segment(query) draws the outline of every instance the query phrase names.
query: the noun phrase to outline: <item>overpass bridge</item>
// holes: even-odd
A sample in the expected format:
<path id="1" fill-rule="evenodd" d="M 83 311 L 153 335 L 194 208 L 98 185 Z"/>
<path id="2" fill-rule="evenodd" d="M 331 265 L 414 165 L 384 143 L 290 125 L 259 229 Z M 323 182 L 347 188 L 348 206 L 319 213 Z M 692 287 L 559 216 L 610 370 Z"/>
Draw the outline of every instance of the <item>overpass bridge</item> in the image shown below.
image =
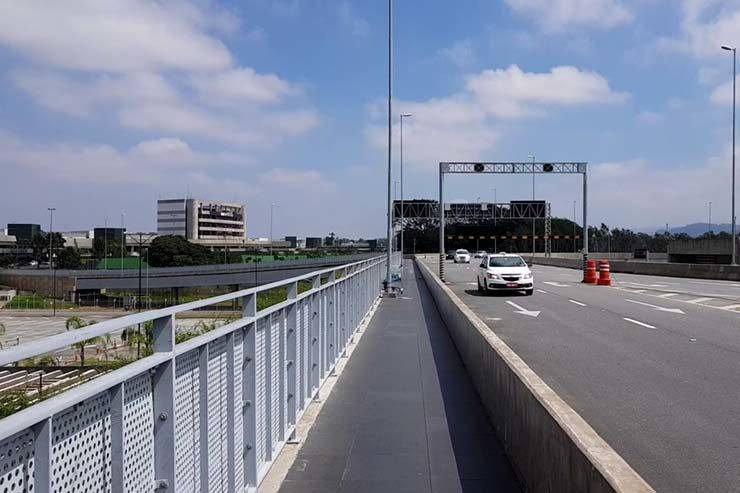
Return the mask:
<path id="1" fill-rule="evenodd" d="M 734 491 L 739 483 L 736 410 L 740 402 L 732 380 L 740 370 L 736 355 L 740 286 L 735 282 L 615 273 L 615 287 L 581 286 L 579 270 L 536 264 L 536 292 L 534 297 L 479 296 L 472 267 L 447 265 L 447 284 L 438 281 L 436 255 L 405 262 L 402 297 L 380 298 L 385 258 L 372 258 L 185 305 L 123 317 L 0 352 L 1 366 L 129 326 L 154 320 L 154 354 L 0 420 L 0 486 L 11 485 L 7 491 L 302 491 L 471 491 Z M 181 312 L 236 299 L 243 317 L 208 333 L 180 344 L 174 344 L 174 323 Z M 275 288 L 286 289 L 286 300 L 257 312 L 256 298 Z"/>

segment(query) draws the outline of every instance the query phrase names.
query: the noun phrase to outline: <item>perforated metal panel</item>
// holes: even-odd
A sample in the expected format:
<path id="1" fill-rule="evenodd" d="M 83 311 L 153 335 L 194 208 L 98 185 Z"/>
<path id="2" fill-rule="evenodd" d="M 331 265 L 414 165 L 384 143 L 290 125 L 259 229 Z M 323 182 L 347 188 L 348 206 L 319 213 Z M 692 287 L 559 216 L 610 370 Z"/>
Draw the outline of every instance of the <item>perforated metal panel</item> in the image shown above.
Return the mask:
<path id="1" fill-rule="evenodd" d="M 296 396 L 297 394 L 296 401 L 299 411 L 304 408 L 304 394 L 305 390 L 304 375 L 305 358 L 304 353 L 304 347 L 305 343 L 304 336 L 303 309 L 303 303 L 301 300 L 296 307 L 296 331 L 295 335 L 296 341 Z"/>
<path id="2" fill-rule="evenodd" d="M 270 336 L 270 348 L 271 356 L 270 360 L 271 366 L 271 416 L 272 420 L 271 433 L 271 445 L 274 449 L 276 445 L 280 440 L 279 434 L 280 426 L 280 380 L 283 376 L 280 366 L 280 328 L 281 312 L 275 312 L 271 318 L 270 323 L 271 327 Z"/>
<path id="3" fill-rule="evenodd" d="M 199 350 L 196 349 L 180 356 L 176 360 L 175 405 L 176 414 L 175 433 L 175 466 L 177 491 L 197 493 L 201 491 L 200 478 L 200 411 L 199 406 L 200 390 Z"/>
<path id="4" fill-rule="evenodd" d="M 220 493 L 227 493 L 228 487 L 228 459 L 227 446 L 228 434 L 227 407 L 226 403 L 227 395 L 227 357 L 226 336 L 209 343 L 208 352 L 208 470 L 209 492 Z"/>
<path id="5" fill-rule="evenodd" d="M 302 379 L 304 383 L 303 389 L 304 393 L 302 397 L 304 404 L 303 408 L 311 394 L 311 384 L 310 375 L 311 373 L 310 358 L 312 335 L 310 320 L 311 308 L 311 303 L 310 298 L 304 298 L 301 313 L 302 325 L 304 336 L 302 351 L 303 356 L 302 360 L 303 364 Z"/>
<path id="6" fill-rule="evenodd" d="M 123 463 L 123 476 L 125 487 L 124 491 L 132 493 L 137 492 L 150 492 L 155 478 L 154 469 L 153 408 L 152 383 L 151 376 L 146 373 L 124 383 L 123 442 L 124 446 Z"/>
<path id="7" fill-rule="evenodd" d="M 244 449 L 244 436 L 242 406 L 243 398 L 243 369 L 244 345 L 243 330 L 239 330 L 234 333 L 234 358 L 233 362 L 234 368 L 234 424 L 235 460 L 234 468 L 235 472 L 235 487 L 238 492 L 243 491 L 244 485 L 244 457 L 242 453 Z"/>
<path id="8" fill-rule="evenodd" d="M 111 460 L 110 401 L 108 391 L 84 401 L 53 418 L 52 440 L 51 489 L 53 493 L 106 492 L 111 491 Z"/>
<path id="9" fill-rule="evenodd" d="M 34 491 L 34 453 L 33 449 L 34 445 L 34 436 L 32 432 L 26 432 L 17 434 L 10 438 L 0 442 L 0 492 L 6 493 L 25 493 Z"/>
<path id="10" fill-rule="evenodd" d="M 256 376 L 255 403 L 256 429 L 256 452 L 257 464 L 258 470 L 266 461 L 267 444 L 266 429 L 266 421 L 265 417 L 266 411 L 266 388 L 265 384 L 266 372 L 266 341 L 265 332 L 267 324 L 264 318 L 257 321 L 256 325 L 255 340 L 255 372 Z"/>

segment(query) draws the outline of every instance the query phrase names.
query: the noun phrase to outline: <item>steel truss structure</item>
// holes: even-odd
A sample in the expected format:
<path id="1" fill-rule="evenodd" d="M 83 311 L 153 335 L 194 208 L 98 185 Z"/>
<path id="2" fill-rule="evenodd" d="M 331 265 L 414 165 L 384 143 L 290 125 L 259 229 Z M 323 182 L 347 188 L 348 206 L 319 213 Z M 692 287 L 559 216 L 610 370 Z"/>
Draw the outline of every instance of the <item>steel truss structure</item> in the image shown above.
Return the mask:
<path id="1" fill-rule="evenodd" d="M 515 219 L 546 219 L 550 204 L 543 201 L 521 201 L 508 203 L 451 203 L 445 204 L 445 218 L 448 223 L 453 222 L 464 223 L 484 220 Z M 417 201 L 411 202 L 403 201 L 403 220 L 418 219 L 439 220 L 439 207 L 437 201 Z M 397 224 L 401 219 L 401 202 L 397 200 L 394 204 L 394 220 Z"/>
<path id="2" fill-rule="evenodd" d="M 583 252 L 584 270 L 588 255 L 587 191 L 588 164 L 584 162 L 439 162 L 439 204 L 444 204 L 444 174 L 581 174 L 583 178 Z M 438 217 L 440 222 L 439 235 L 439 272 L 440 278 L 444 283 L 445 247 L 445 226 L 447 205 L 443 208 L 437 207 Z M 549 239 L 551 234 L 551 225 L 546 220 L 545 231 L 546 242 L 545 251 L 546 255 L 550 253 Z M 548 212 L 545 216 L 549 217 L 549 204 L 546 205 Z"/>

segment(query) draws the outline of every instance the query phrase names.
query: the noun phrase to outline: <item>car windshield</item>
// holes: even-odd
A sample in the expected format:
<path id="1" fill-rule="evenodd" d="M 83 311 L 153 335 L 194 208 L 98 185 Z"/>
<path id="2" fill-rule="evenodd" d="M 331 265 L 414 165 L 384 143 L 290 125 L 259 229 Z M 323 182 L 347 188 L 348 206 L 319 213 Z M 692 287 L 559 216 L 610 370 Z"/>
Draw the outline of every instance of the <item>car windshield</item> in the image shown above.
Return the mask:
<path id="1" fill-rule="evenodd" d="M 526 266 L 526 264 L 521 257 L 490 257 L 489 260 L 489 267 L 522 267 Z"/>
<path id="2" fill-rule="evenodd" d="M 466 250 L 462 249 L 456 251 L 457 254 L 468 254 L 470 253 Z"/>

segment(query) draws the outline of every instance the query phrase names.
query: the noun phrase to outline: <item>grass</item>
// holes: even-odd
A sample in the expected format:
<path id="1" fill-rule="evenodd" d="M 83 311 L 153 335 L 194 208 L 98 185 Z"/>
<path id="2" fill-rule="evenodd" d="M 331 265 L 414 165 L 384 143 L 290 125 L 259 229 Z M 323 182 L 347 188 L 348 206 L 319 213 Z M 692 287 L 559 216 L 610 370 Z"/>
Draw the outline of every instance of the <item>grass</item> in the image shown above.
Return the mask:
<path id="1" fill-rule="evenodd" d="M 18 295 L 12 299 L 9 303 L 4 306 L 5 309 L 51 309 L 53 304 L 52 298 L 41 297 L 33 295 Z M 77 305 L 69 302 L 57 299 L 56 302 L 56 308 L 58 309 L 77 308 Z"/>

